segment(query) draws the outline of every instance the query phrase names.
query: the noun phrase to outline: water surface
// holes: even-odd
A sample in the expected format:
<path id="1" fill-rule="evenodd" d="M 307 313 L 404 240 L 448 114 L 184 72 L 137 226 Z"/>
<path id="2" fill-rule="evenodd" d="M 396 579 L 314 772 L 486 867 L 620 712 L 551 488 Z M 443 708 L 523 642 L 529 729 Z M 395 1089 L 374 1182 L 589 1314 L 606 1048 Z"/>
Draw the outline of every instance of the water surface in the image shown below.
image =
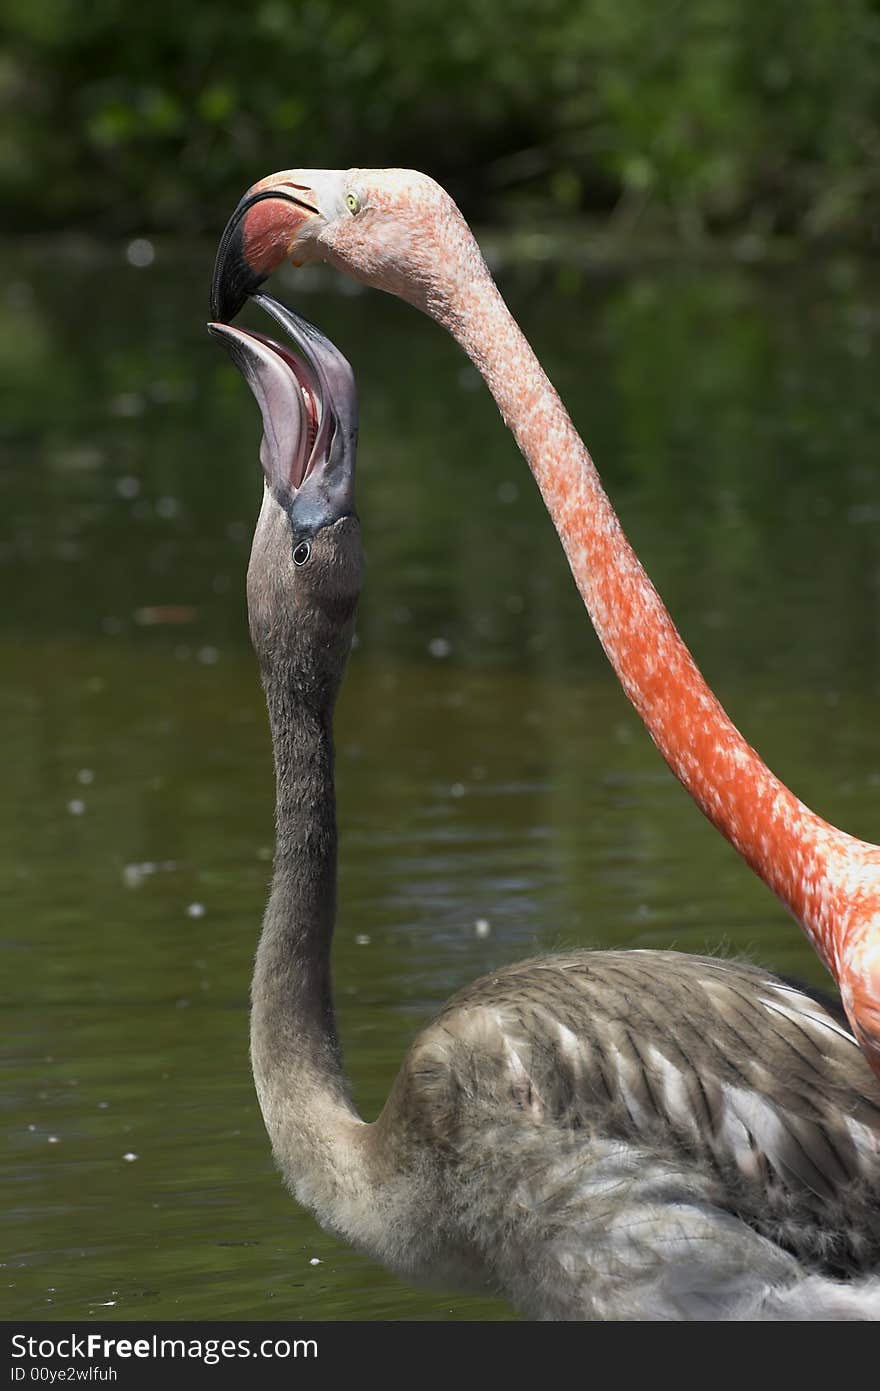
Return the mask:
<path id="1" fill-rule="evenodd" d="M 0 378 L 5 383 L 0 474 L 0 767 L 0 906 L 5 996 L 3 1315 L 8 1318 L 507 1318 L 498 1301 L 411 1290 L 319 1230 L 282 1190 L 262 1127 L 247 1064 L 247 985 L 269 871 L 272 785 L 264 710 L 246 632 L 242 577 L 260 492 L 257 412 L 243 383 L 203 330 L 211 248 L 163 250 L 149 269 L 129 266 L 122 250 L 8 248 L 0 322 Z M 625 702 L 594 637 L 531 479 L 476 376 L 438 329 L 401 304 L 300 279 L 282 288 L 345 349 L 359 377 L 362 405 L 359 499 L 369 563 L 355 651 L 338 713 L 342 900 L 335 963 L 341 1029 L 356 1101 L 368 1119 L 377 1114 L 409 1038 L 456 986 L 524 954 L 580 944 L 732 951 L 820 983 L 822 970 L 783 911 L 689 803 Z M 505 290 L 591 447 L 629 534 L 716 691 L 773 768 L 819 812 L 857 835 L 880 840 L 880 745 L 876 724 L 880 582 L 876 282 L 857 266 L 836 260 L 782 275 L 727 268 L 657 271 L 609 281 L 544 269 L 504 276 Z"/>

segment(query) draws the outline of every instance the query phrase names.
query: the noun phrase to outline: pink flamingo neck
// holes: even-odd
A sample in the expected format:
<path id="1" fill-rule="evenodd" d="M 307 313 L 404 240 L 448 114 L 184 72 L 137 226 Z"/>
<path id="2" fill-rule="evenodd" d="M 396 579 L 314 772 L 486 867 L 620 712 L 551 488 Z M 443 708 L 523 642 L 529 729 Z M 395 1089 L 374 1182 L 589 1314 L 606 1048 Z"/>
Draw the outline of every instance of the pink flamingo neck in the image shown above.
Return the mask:
<path id="1" fill-rule="evenodd" d="M 627 694 L 668 765 L 706 815 L 792 913 L 839 984 L 848 1016 L 871 1062 L 880 1076 L 880 850 L 829 825 L 796 798 L 744 739 L 709 688 L 625 536 L 590 457 L 564 407 L 486 269 L 431 304 L 431 314 L 451 332 L 483 376 L 534 475 L 561 540 L 575 581 L 603 646 Z"/>

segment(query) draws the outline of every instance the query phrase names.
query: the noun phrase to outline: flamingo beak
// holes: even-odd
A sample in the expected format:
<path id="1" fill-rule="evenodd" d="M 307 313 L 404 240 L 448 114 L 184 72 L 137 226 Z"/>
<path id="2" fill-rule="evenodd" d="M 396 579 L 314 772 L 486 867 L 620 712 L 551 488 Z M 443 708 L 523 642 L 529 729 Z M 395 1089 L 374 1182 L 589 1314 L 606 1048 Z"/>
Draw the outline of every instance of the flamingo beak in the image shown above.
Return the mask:
<path id="1" fill-rule="evenodd" d="M 285 259 L 295 254 L 297 240 L 304 225 L 320 215 L 312 188 L 298 183 L 283 173 L 270 176 L 252 187 L 242 198 L 228 222 L 220 240 L 214 268 L 211 292 L 211 316 L 217 322 L 228 323 L 239 311 L 245 302 Z"/>
<path id="2" fill-rule="evenodd" d="M 295 351 L 262 335 L 218 322 L 207 325 L 212 336 L 222 344 L 249 384 L 259 404 L 264 426 L 261 458 L 267 483 L 301 535 L 309 534 L 354 512 L 354 475 L 358 419 L 356 387 L 351 367 L 336 347 L 318 329 L 268 295 L 258 295 L 254 302 L 276 320 L 294 346 Z"/>

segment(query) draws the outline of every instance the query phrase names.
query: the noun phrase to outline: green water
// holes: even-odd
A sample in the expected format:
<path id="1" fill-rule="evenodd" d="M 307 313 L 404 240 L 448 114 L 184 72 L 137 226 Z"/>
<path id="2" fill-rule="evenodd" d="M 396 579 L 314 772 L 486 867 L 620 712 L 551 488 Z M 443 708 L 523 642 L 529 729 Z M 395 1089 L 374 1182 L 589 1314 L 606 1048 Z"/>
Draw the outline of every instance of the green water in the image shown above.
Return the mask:
<path id="1" fill-rule="evenodd" d="M 211 249 L 162 250 L 150 269 L 130 268 L 121 250 L 7 248 L 0 320 L 0 379 L 4 384 L 0 478 L 0 769 L 0 896 L 5 1000 L 3 1316 L 22 1318 L 506 1318 L 499 1302 L 410 1289 L 326 1235 L 286 1195 L 270 1160 L 247 1061 L 247 982 L 269 871 L 272 785 L 264 710 L 246 634 L 242 576 L 260 491 L 257 411 L 241 380 L 203 331 Z M 529 475 L 481 385 L 443 333 L 402 304 L 301 278 L 279 287 L 338 341 L 354 363 L 363 400 L 359 498 L 369 562 L 358 638 L 338 715 L 342 904 L 335 962 L 341 1028 L 356 1099 L 365 1117 L 377 1114 L 408 1040 L 440 1000 L 478 974 L 538 949 L 609 944 L 731 950 L 818 982 L 823 974 L 793 924 L 689 803 L 628 708 L 597 644 Z M 880 839 L 880 740 L 877 736 L 880 583 L 876 281 L 860 267 L 834 260 L 782 275 L 728 268 L 636 274 L 610 282 L 540 269 L 503 277 L 510 301 L 589 441 L 626 528 L 710 680 L 745 732 L 795 790 L 831 820 L 868 839 Z"/>

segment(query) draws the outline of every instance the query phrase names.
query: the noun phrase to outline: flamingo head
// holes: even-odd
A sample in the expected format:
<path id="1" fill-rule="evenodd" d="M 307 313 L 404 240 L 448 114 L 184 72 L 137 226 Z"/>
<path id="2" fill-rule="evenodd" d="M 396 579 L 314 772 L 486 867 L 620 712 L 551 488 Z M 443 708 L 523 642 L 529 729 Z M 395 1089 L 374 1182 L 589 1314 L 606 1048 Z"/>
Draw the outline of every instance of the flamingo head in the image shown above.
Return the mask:
<path id="1" fill-rule="evenodd" d="M 424 310 L 437 313 L 472 276 L 486 269 L 472 234 L 452 198 L 431 177 L 411 170 L 301 170 L 282 170 L 254 184 L 239 202 L 222 236 L 215 265 L 212 289 L 213 319 L 227 323 L 268 276 L 287 259 L 296 265 L 316 261 L 328 262 L 360 282 L 393 293 Z"/>
<path id="2" fill-rule="evenodd" d="M 283 330 L 286 342 L 218 322 L 208 325 L 212 336 L 222 344 L 247 381 L 259 405 L 264 430 L 260 454 L 264 478 L 263 504 L 254 539 L 248 573 L 248 604 L 251 634 L 264 673 L 280 673 L 302 701 L 324 709 L 335 699 L 350 646 L 363 563 L 359 523 L 355 512 L 354 477 L 357 430 L 357 398 L 352 370 L 342 354 L 319 330 L 272 298 L 260 294 L 255 301 Z"/>

